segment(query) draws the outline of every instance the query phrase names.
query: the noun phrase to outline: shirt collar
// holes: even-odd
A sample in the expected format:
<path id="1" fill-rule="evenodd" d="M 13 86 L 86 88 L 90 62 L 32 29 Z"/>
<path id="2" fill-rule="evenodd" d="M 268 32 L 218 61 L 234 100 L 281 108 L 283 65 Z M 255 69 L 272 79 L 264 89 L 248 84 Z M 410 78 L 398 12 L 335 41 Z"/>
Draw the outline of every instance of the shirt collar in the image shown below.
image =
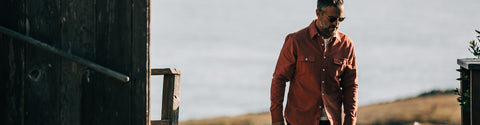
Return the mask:
<path id="1" fill-rule="evenodd" d="M 308 28 L 310 32 L 310 38 L 313 39 L 317 36 L 320 37 L 321 37 L 318 32 L 316 27 L 316 23 L 317 19 L 314 19 L 311 24 L 310 24 Z"/>

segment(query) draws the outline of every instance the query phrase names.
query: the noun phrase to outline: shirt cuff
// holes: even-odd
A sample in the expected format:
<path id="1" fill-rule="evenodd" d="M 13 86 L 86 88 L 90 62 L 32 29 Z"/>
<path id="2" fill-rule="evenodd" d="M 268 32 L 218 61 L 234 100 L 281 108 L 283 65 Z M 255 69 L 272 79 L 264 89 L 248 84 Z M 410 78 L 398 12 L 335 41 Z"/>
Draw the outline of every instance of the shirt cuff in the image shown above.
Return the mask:
<path id="1" fill-rule="evenodd" d="M 279 122 L 284 122 L 284 117 L 283 119 L 282 111 L 272 111 L 271 114 L 272 123 Z"/>

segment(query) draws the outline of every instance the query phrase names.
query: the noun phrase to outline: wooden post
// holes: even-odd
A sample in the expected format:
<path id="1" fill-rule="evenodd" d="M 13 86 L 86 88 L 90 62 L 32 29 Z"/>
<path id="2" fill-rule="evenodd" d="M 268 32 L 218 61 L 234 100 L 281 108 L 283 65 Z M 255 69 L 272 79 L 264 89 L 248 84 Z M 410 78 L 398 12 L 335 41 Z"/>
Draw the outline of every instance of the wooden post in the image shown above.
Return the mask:
<path id="1" fill-rule="evenodd" d="M 460 79 L 459 77 L 460 83 L 460 88 L 459 93 L 462 95 L 468 90 L 470 86 L 470 81 L 466 78 L 470 77 L 468 70 L 462 67 L 461 66 L 459 71 L 460 73 Z M 469 110 L 467 111 L 464 106 L 461 106 L 461 123 L 465 125 L 470 125 L 470 114 Z M 466 77 L 467 76 L 469 77 Z"/>
<path id="2" fill-rule="evenodd" d="M 480 125 L 480 92 L 480 70 L 478 69 L 472 70 L 474 69 L 470 70 L 470 92 L 470 110 L 471 108 L 470 114 L 471 124 L 474 125 Z"/>
<path id="3" fill-rule="evenodd" d="M 151 74 L 154 75 L 164 75 L 163 95 L 162 96 L 162 113 L 161 120 L 159 121 L 152 121 L 152 125 L 178 125 L 179 107 L 180 85 L 180 76 L 181 72 L 179 70 L 168 68 L 170 69 L 152 69 Z"/>
<path id="4" fill-rule="evenodd" d="M 462 111 L 462 124 L 465 125 L 479 125 L 480 123 L 480 119 L 478 119 L 480 116 L 480 59 L 477 59 L 468 58 L 464 59 L 457 59 L 457 64 L 461 66 L 461 70 L 465 69 L 467 71 L 462 71 L 461 78 L 468 74 L 463 74 L 466 73 L 470 73 L 468 80 L 465 81 L 469 83 L 465 83 L 462 79 L 461 85 L 462 89 L 462 94 L 465 90 L 465 88 L 470 88 L 470 111 L 469 113 L 463 110 Z"/>

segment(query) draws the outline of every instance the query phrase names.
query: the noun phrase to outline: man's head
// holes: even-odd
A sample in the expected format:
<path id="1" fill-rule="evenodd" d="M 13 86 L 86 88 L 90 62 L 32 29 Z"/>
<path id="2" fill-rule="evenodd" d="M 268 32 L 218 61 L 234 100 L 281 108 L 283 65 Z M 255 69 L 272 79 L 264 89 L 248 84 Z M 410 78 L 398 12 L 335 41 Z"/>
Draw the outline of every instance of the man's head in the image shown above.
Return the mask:
<path id="1" fill-rule="evenodd" d="M 316 23 L 316 25 L 318 29 L 323 37 L 329 37 L 333 35 L 338 28 L 340 22 L 344 20 L 343 13 L 343 0 L 318 0 L 317 3 L 316 16 L 317 14 L 318 19 Z"/>

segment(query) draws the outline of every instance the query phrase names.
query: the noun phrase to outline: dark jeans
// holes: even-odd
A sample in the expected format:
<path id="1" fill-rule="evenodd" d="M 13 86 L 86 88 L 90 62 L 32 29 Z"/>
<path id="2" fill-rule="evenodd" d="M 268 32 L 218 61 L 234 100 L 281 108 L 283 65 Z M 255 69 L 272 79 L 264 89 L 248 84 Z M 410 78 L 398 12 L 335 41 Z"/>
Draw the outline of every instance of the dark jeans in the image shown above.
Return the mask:
<path id="1" fill-rule="evenodd" d="M 324 120 L 320 121 L 319 125 L 330 125 L 330 122 L 328 120 L 324 121 L 322 121 Z M 287 125 L 293 125 L 291 124 L 290 124 L 287 120 Z"/>

